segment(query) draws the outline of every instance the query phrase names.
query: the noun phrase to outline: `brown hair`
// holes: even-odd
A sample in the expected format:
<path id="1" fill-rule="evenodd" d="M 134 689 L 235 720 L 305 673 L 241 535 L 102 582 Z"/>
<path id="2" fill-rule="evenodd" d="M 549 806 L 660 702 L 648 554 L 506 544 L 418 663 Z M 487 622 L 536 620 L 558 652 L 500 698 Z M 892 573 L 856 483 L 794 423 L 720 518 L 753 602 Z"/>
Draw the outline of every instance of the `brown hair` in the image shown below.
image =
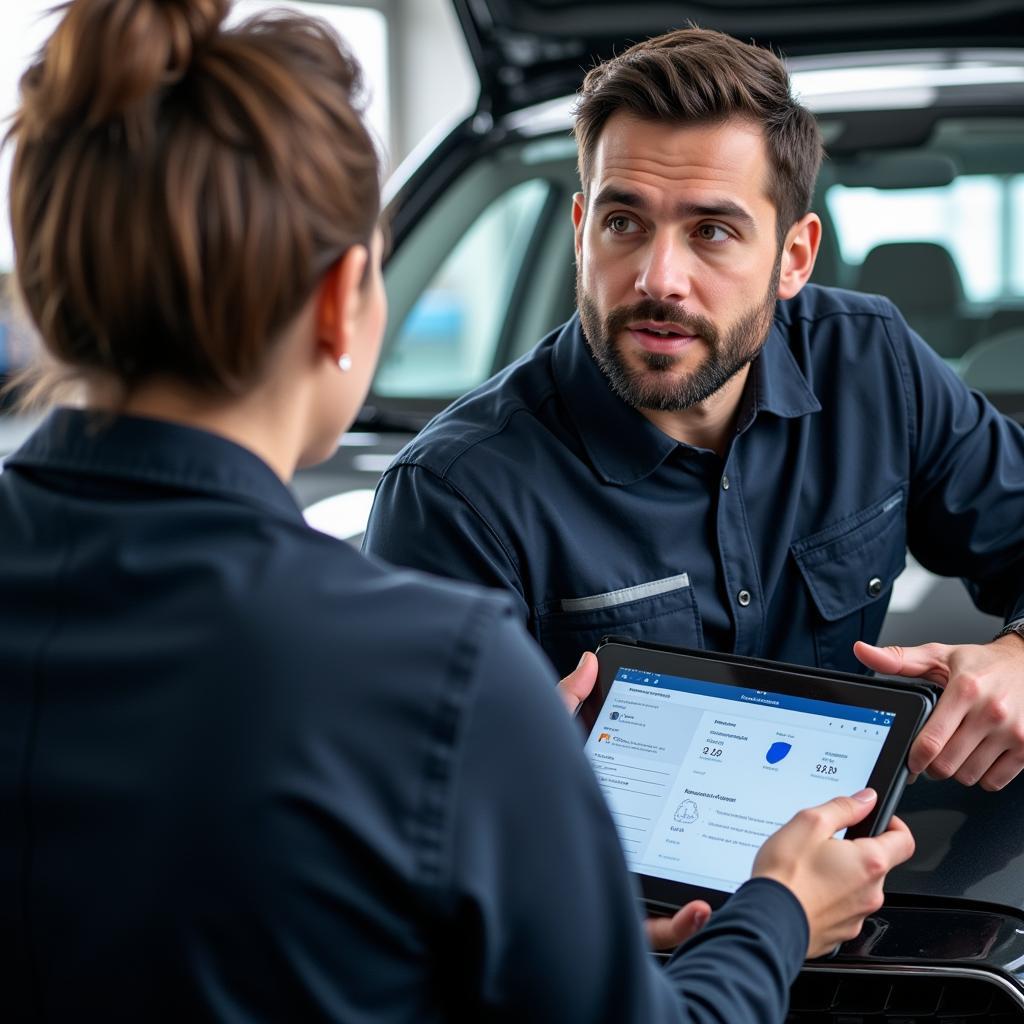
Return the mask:
<path id="1" fill-rule="evenodd" d="M 640 118 L 675 125 L 719 123 L 731 118 L 750 120 L 763 128 L 771 173 L 767 191 L 777 210 L 777 232 L 780 245 L 791 225 L 808 212 L 822 156 L 821 137 L 814 116 L 792 97 L 788 74 L 781 60 L 769 50 L 742 42 L 716 31 L 693 28 L 674 31 L 635 45 L 614 58 L 593 68 L 584 79 L 574 112 L 574 133 L 578 142 L 580 178 L 585 191 L 589 183 L 597 140 L 610 116 L 623 111 Z"/>
<path id="2" fill-rule="evenodd" d="M 19 286 L 49 354 L 74 377 L 100 379 L 127 389 L 157 375 L 169 375 L 214 395 L 237 395 L 259 378 L 272 342 L 312 295 L 325 270 L 352 245 L 369 243 L 380 211 L 379 168 L 376 151 L 360 117 L 363 87 L 359 66 L 325 23 L 278 12 L 223 29 L 229 0 L 71 0 L 59 25 L 20 81 L 21 104 L 7 138 L 15 143 L 10 202 Z"/>

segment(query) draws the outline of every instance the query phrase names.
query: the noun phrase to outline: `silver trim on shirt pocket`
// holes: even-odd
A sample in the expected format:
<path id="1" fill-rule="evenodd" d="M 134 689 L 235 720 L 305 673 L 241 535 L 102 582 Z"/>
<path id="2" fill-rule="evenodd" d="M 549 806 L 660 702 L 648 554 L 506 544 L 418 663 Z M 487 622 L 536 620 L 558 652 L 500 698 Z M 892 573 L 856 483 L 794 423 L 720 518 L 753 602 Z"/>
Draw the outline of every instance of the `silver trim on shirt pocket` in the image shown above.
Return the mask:
<path id="1" fill-rule="evenodd" d="M 560 605 L 562 612 L 581 612 L 613 607 L 644 598 L 652 597 L 661 594 L 688 588 L 690 584 L 687 572 L 670 577 L 589 597 L 562 599 Z"/>

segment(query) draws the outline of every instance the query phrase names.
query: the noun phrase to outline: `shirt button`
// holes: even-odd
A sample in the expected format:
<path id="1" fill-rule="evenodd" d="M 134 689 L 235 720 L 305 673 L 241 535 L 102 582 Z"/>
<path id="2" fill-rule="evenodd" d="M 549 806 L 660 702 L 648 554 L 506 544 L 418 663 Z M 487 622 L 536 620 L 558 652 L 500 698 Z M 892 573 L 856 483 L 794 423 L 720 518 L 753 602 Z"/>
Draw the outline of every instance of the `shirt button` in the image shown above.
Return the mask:
<path id="1" fill-rule="evenodd" d="M 737 597 L 738 604 L 742 607 L 747 607 L 751 601 L 751 595 L 748 590 L 743 589 L 738 592 Z"/>
<path id="2" fill-rule="evenodd" d="M 721 479 L 721 485 L 722 489 L 727 491 L 729 489 L 730 485 L 729 479 L 727 475 L 723 475 Z"/>
<path id="3" fill-rule="evenodd" d="M 872 577 L 867 585 L 867 591 L 870 597 L 878 597 L 882 590 L 882 583 L 881 579 L 877 577 Z"/>

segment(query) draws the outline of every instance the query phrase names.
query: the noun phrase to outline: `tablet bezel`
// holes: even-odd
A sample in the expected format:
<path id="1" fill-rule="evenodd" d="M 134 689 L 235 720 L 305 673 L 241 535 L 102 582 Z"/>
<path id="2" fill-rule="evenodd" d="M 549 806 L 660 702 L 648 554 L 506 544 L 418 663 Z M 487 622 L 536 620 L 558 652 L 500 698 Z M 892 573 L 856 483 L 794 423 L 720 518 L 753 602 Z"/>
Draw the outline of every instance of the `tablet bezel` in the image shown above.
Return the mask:
<path id="1" fill-rule="evenodd" d="M 896 718 L 866 785 L 878 792 L 877 804 L 865 820 L 845 832 L 848 838 L 872 835 L 884 831 L 907 781 L 906 759 L 909 747 L 936 702 L 934 692 L 924 684 L 886 679 L 883 685 L 868 678 L 845 673 L 683 648 L 642 644 L 618 637 L 603 639 L 597 649 L 599 676 L 592 694 L 582 703 L 579 714 L 587 741 L 620 666 L 655 673 L 842 704 L 894 712 Z M 695 899 L 703 899 L 717 909 L 732 893 L 635 872 L 646 900 L 657 907 L 675 908 Z"/>

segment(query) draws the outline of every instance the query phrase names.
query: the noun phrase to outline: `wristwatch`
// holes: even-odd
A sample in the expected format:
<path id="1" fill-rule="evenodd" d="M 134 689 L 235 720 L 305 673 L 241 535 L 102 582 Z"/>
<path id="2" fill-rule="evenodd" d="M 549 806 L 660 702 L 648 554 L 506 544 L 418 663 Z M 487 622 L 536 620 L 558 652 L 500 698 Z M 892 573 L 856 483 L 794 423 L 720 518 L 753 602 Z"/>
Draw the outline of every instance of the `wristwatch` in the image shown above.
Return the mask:
<path id="1" fill-rule="evenodd" d="M 1024 617 L 1010 621 L 997 633 L 993 640 L 998 639 L 1011 633 L 1015 633 L 1024 641 Z"/>

